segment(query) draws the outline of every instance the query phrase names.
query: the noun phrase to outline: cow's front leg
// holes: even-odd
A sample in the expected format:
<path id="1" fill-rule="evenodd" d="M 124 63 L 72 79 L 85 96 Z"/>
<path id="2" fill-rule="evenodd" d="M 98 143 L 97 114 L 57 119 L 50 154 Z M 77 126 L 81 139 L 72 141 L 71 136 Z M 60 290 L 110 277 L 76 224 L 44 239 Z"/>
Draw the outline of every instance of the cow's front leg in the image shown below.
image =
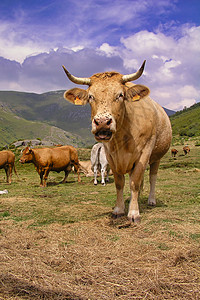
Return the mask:
<path id="1" fill-rule="evenodd" d="M 123 191 L 125 182 L 125 178 L 124 175 L 121 175 L 113 172 L 114 176 L 115 183 L 117 194 L 116 206 L 115 207 L 113 211 L 113 217 L 119 217 L 123 215 L 124 215 L 125 211 L 125 206 L 123 198 Z"/>
<path id="2" fill-rule="evenodd" d="M 140 188 L 142 185 L 144 174 L 149 158 L 149 156 L 143 155 L 135 164 L 134 169 L 129 174 L 130 183 L 131 197 L 129 205 L 128 218 L 131 222 L 134 221 L 134 223 L 139 223 L 140 221 L 140 215 L 139 210 L 138 199 Z"/>
<path id="3" fill-rule="evenodd" d="M 45 168 L 44 174 L 44 178 L 43 187 L 46 187 L 46 184 L 47 180 L 50 170 L 48 167 L 46 170 Z"/>

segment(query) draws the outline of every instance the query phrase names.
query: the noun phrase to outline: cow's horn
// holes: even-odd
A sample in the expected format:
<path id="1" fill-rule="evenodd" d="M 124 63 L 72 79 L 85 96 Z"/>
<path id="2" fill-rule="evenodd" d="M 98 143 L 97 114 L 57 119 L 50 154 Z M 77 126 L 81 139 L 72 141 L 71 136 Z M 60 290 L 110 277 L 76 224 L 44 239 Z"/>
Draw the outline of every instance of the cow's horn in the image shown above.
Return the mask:
<path id="1" fill-rule="evenodd" d="M 145 59 L 142 65 L 139 70 L 135 73 L 126 75 L 123 75 L 122 79 L 123 81 L 123 83 L 125 83 L 129 81 L 132 81 L 137 79 L 142 75 L 146 61 Z"/>
<path id="2" fill-rule="evenodd" d="M 86 85 L 90 85 L 91 83 L 91 79 L 89 78 L 82 78 L 76 77 L 69 73 L 65 67 L 63 66 L 62 66 L 65 72 L 69 79 L 70 80 L 75 83 L 78 84 Z"/>

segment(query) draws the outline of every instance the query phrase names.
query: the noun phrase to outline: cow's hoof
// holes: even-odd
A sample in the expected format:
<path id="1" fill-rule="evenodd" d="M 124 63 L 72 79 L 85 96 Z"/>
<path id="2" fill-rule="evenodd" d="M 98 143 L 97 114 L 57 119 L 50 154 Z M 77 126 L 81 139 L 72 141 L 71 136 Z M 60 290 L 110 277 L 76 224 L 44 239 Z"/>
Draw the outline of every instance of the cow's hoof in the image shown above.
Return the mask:
<path id="1" fill-rule="evenodd" d="M 156 202 L 152 201 L 149 201 L 148 203 L 148 207 L 149 206 L 153 207 L 156 206 Z"/>
<path id="2" fill-rule="evenodd" d="M 141 217 L 139 216 L 135 217 L 134 219 L 134 217 L 130 218 L 128 218 L 129 222 L 135 225 L 142 223 L 141 222 Z"/>
<path id="3" fill-rule="evenodd" d="M 112 217 L 113 219 L 117 219 L 124 216 L 124 213 L 118 214 L 116 214 L 112 213 Z"/>

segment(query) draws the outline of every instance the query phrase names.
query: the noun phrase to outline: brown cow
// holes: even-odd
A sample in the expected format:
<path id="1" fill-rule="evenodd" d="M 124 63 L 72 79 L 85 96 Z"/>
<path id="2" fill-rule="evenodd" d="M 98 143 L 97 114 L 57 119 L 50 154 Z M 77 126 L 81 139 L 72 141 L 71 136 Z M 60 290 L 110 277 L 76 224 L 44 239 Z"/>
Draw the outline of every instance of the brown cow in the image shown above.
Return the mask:
<path id="1" fill-rule="evenodd" d="M 11 183 L 12 179 L 12 171 L 14 168 L 14 171 L 18 178 L 17 172 L 15 166 L 15 155 L 12 151 L 8 150 L 2 150 L 4 151 L 0 151 L 0 169 L 4 169 L 6 173 L 7 180 L 7 183 Z"/>
<path id="2" fill-rule="evenodd" d="M 137 73 L 126 75 L 122 75 L 116 72 L 108 72 L 95 74 L 89 78 L 79 78 L 72 75 L 63 67 L 66 74 L 71 81 L 78 84 L 84 84 L 90 87 L 86 90 L 76 88 L 66 91 L 64 95 L 65 99 L 77 105 L 83 105 L 89 102 L 91 107 L 92 132 L 95 136 L 96 140 L 104 144 L 108 162 L 113 172 L 117 193 L 116 205 L 113 212 L 113 216 L 117 217 L 124 214 L 125 210 L 125 206 L 123 198 L 123 192 L 125 181 L 124 175 L 128 172 L 130 179 L 131 198 L 129 206 L 128 217 L 130 221 L 139 222 L 140 216 L 138 202 L 138 195 L 146 166 L 150 163 L 150 192 L 148 200 L 148 205 L 155 205 L 155 186 L 160 160 L 168 150 L 170 146 L 172 135 L 171 125 L 167 115 L 161 106 L 152 100 L 149 96 L 150 91 L 148 87 L 139 84 L 135 85 L 129 82 L 137 79 L 142 75 L 145 63 L 145 61 Z"/>
<path id="3" fill-rule="evenodd" d="M 184 146 L 183 149 L 185 155 L 189 154 L 190 150 L 189 146 Z"/>
<path id="4" fill-rule="evenodd" d="M 171 148 L 171 154 L 174 158 L 178 152 L 178 149 L 177 151 L 174 147 L 172 150 Z"/>
<path id="5" fill-rule="evenodd" d="M 20 163 L 33 163 L 41 179 L 40 186 L 46 187 L 46 183 L 48 175 L 50 171 L 54 171 L 58 172 L 63 171 L 65 172 L 65 176 L 62 183 L 65 183 L 68 175 L 70 172 L 73 165 L 78 175 L 78 182 L 81 182 L 79 171 L 79 166 L 78 155 L 77 151 L 74 147 L 70 146 L 60 146 L 62 147 L 50 148 L 43 148 L 31 149 L 28 147 L 25 148 L 20 159 Z"/>

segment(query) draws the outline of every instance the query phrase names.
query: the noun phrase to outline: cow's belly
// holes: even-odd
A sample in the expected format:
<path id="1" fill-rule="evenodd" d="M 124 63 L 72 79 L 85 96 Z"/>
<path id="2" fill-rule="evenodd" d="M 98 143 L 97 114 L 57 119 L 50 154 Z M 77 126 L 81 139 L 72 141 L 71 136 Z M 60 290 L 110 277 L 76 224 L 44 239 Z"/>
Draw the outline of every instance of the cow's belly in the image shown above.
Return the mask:
<path id="1" fill-rule="evenodd" d="M 53 171 L 59 172 L 64 170 L 69 169 L 71 168 L 70 164 L 61 164 L 57 163 L 59 164 L 54 164 L 50 166 L 50 169 Z"/>

